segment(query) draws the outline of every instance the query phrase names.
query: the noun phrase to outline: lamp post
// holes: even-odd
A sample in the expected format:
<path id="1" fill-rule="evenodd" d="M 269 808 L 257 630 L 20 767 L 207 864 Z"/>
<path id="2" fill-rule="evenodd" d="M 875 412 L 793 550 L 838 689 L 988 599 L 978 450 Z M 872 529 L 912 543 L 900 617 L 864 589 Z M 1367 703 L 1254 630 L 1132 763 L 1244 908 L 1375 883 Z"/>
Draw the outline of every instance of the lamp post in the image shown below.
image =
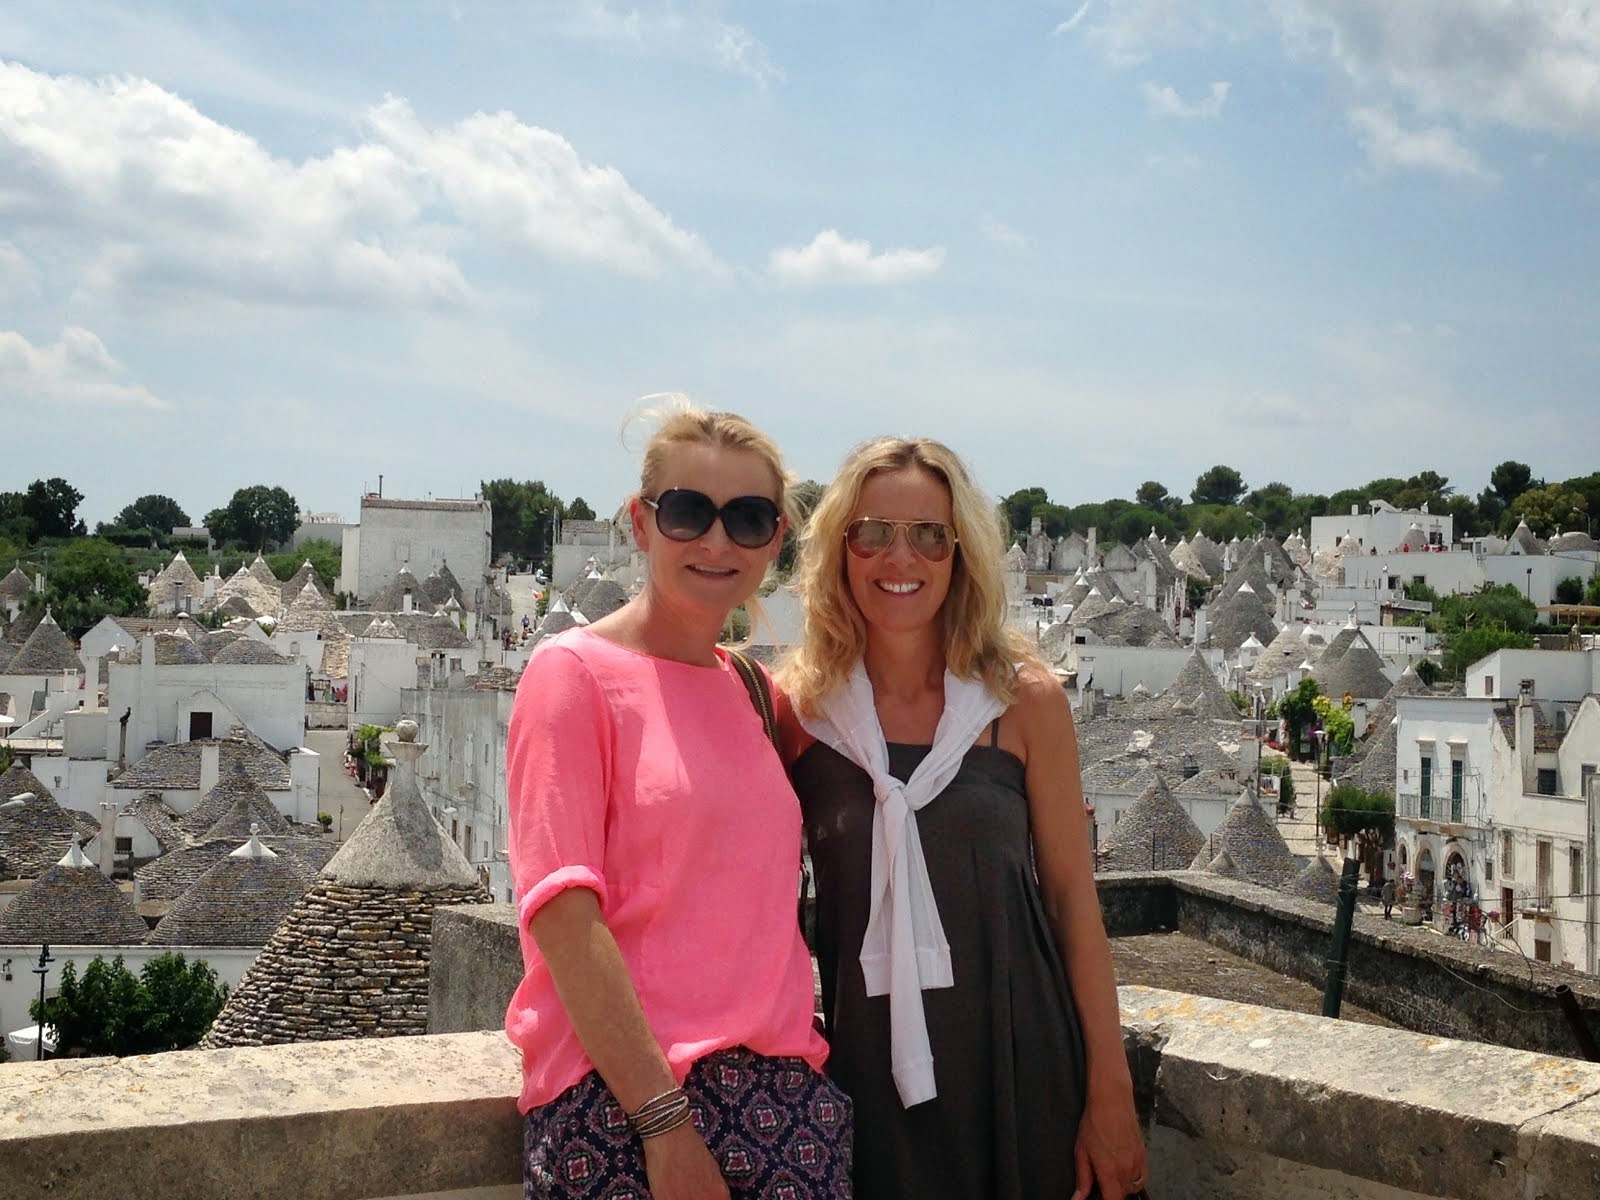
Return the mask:
<path id="1" fill-rule="evenodd" d="M 44 1049 L 45 1023 L 45 997 L 46 981 L 49 965 L 55 961 L 49 952 L 49 943 L 43 943 L 41 949 L 38 964 L 30 969 L 39 976 L 39 993 L 38 1016 L 36 1026 L 36 1061 L 42 1061 Z"/>
<path id="2" fill-rule="evenodd" d="M 1570 511 L 1575 514 L 1580 515 L 1585 520 L 1585 531 L 1587 536 L 1592 536 L 1591 518 L 1587 511 L 1573 506 Z"/>

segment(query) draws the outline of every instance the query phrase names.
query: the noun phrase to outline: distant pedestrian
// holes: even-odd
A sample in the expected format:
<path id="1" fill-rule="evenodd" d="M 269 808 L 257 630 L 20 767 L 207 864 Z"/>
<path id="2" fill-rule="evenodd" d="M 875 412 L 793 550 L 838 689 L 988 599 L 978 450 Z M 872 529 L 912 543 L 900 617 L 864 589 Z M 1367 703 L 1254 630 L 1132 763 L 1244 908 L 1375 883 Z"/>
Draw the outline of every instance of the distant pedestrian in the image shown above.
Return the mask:
<path id="1" fill-rule="evenodd" d="M 1393 907 L 1396 901 L 1396 888 L 1393 879 L 1384 881 L 1381 891 L 1381 897 L 1384 919 L 1390 920 Z"/>

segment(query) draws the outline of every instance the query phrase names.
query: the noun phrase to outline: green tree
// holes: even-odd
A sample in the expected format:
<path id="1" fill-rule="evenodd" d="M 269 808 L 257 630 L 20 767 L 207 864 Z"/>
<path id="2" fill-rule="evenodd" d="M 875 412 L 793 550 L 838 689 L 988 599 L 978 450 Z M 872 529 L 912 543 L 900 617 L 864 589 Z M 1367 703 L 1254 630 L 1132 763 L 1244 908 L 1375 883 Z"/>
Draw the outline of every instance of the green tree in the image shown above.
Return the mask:
<path id="1" fill-rule="evenodd" d="M 137 976 L 129 970 L 120 954 L 110 961 L 96 955 L 80 976 L 72 962 L 63 967 L 57 995 L 43 1002 L 31 1001 L 29 1011 L 35 1021 L 56 1028 L 57 1055 L 124 1056 L 187 1048 L 198 1043 L 227 999 L 227 987 L 218 987 L 216 973 L 203 961 L 187 963 L 181 954 L 166 953 L 148 961 Z"/>
<path id="2" fill-rule="evenodd" d="M 279 486 L 253 485 L 236 491 L 226 507 L 213 510 L 205 516 L 205 524 L 217 543 L 234 542 L 249 550 L 265 552 L 289 540 L 299 525 L 298 506 L 294 497 Z"/>
<path id="3" fill-rule="evenodd" d="M 86 531 L 84 523 L 76 518 L 76 508 L 85 497 L 62 478 L 54 477 L 47 480 L 34 480 L 23 494 L 22 511 L 31 523 L 33 538 L 65 538 L 84 535 Z"/>
<path id="4" fill-rule="evenodd" d="M 1589 581 L 1585 593 L 1585 603 L 1592 605 L 1600 605 L 1600 572 L 1596 572 Z"/>
<path id="5" fill-rule="evenodd" d="M 1548 538 L 1561 531 L 1573 528 L 1575 523 L 1581 528 L 1587 512 L 1587 501 L 1582 494 L 1556 484 L 1530 488 L 1511 501 L 1501 519 L 1501 528 L 1507 532 L 1514 529 L 1519 520 L 1525 521 L 1536 536 Z"/>
<path id="6" fill-rule="evenodd" d="M 1234 505 L 1247 491 L 1246 484 L 1238 471 L 1225 465 L 1216 465 L 1198 476 L 1191 494 L 1191 501 L 1196 504 Z"/>
<path id="7" fill-rule="evenodd" d="M 1537 620 L 1537 609 L 1514 584 L 1486 584 L 1476 593 L 1452 595 L 1439 599 L 1431 628 L 1436 632 L 1446 635 L 1459 630 L 1494 627 L 1520 632 L 1531 631 Z"/>
<path id="8" fill-rule="evenodd" d="M 1281 482 L 1271 482 L 1249 492 L 1240 503 L 1256 520 L 1263 522 L 1267 531 L 1281 535 L 1286 534 L 1289 528 L 1294 495 L 1289 485 Z"/>
<path id="9" fill-rule="evenodd" d="M 19 544 L 27 544 L 32 540 L 33 534 L 32 522 L 26 513 L 24 506 L 24 492 L 0 492 L 0 536 L 11 542 Z"/>
<path id="10" fill-rule="evenodd" d="M 1585 582 L 1581 577 L 1572 576 L 1557 582 L 1554 591 L 1554 598 L 1556 603 L 1562 604 L 1577 605 L 1582 603 L 1585 589 Z"/>
<path id="11" fill-rule="evenodd" d="M 1377 858 L 1380 851 L 1393 843 L 1395 808 L 1393 796 L 1385 791 L 1367 791 L 1353 784 L 1341 784 L 1326 792 L 1317 817 L 1322 827 L 1337 834 L 1343 843 L 1356 839 L 1359 857 L 1370 866 Z"/>
<path id="12" fill-rule="evenodd" d="M 190 525 L 189 517 L 177 502 L 165 495 L 154 494 L 141 497 L 121 510 L 114 524 L 129 530 L 148 529 L 162 535 L 169 535 L 173 529 Z"/>
<path id="13" fill-rule="evenodd" d="M 1246 510 L 1235 505 L 1193 505 L 1185 511 L 1191 530 L 1202 532 L 1213 541 L 1224 543 L 1236 538 L 1245 539 L 1252 537 L 1260 530 L 1258 524 L 1247 515 Z"/>
<path id="14" fill-rule="evenodd" d="M 1507 460 L 1494 467 L 1490 475 L 1490 489 L 1499 501 L 1502 510 L 1532 485 L 1532 473 L 1528 465 L 1512 460 Z"/>
<path id="15" fill-rule="evenodd" d="M 1600 472 L 1586 476 L 1575 477 L 1564 481 L 1560 486 L 1566 490 L 1578 494 L 1583 498 L 1582 515 L 1572 514 L 1572 528 L 1582 528 L 1593 531 L 1593 517 L 1600 514 Z"/>
<path id="16" fill-rule="evenodd" d="M 1028 533 L 1036 508 L 1049 502 L 1048 492 L 1042 487 L 1034 486 L 1017 490 L 1003 499 L 1002 503 L 1005 509 L 1010 533 L 1013 537 L 1024 536 Z"/>
<path id="17" fill-rule="evenodd" d="M 329 540 L 319 538 L 306 541 L 294 549 L 268 556 L 266 560 L 277 579 L 288 581 L 306 561 L 310 561 L 325 586 L 333 588 L 340 573 L 342 565 L 342 548 Z"/>
<path id="18" fill-rule="evenodd" d="M 491 507 L 491 554 L 496 561 L 503 555 L 542 564 L 548 562 L 554 529 L 555 514 L 562 501 L 540 481 L 517 481 L 505 478 L 481 483 L 481 493 Z"/>
<path id="19" fill-rule="evenodd" d="M 1289 693 L 1278 702 L 1278 713 L 1286 725 L 1287 751 L 1291 758 L 1299 759 L 1301 733 L 1316 722 L 1317 715 L 1315 703 L 1321 691 L 1315 680 L 1307 677 L 1300 681 L 1295 691 Z"/>
<path id="20" fill-rule="evenodd" d="M 1454 676 L 1460 679 L 1472 664 L 1501 648 L 1532 649 L 1536 645 L 1533 637 L 1527 633 L 1498 627 L 1484 626 L 1464 630 L 1446 636 L 1443 667 Z"/>
<path id="21" fill-rule="evenodd" d="M 568 505 L 564 514 L 565 519 L 580 520 L 596 520 L 594 511 L 582 497 L 576 497 Z"/>
<path id="22" fill-rule="evenodd" d="M 52 560 L 44 593 L 31 593 L 24 605 L 32 612 L 48 606 L 57 622 L 70 637 L 78 638 L 105 616 L 143 616 L 147 614 L 148 593 L 119 548 L 100 538 L 79 538 L 62 547 Z"/>
<path id="23" fill-rule="evenodd" d="M 1158 512 L 1166 512 L 1175 499 L 1164 485 L 1157 481 L 1151 480 L 1142 483 L 1136 491 L 1135 502 L 1139 506 Z"/>
<path id="24" fill-rule="evenodd" d="M 775 568 L 779 575 L 787 577 L 796 565 L 799 541 L 811 516 L 825 491 L 825 486 L 813 480 L 807 479 L 793 485 L 789 490 L 789 496 L 796 513 L 795 524 L 786 529 Z"/>

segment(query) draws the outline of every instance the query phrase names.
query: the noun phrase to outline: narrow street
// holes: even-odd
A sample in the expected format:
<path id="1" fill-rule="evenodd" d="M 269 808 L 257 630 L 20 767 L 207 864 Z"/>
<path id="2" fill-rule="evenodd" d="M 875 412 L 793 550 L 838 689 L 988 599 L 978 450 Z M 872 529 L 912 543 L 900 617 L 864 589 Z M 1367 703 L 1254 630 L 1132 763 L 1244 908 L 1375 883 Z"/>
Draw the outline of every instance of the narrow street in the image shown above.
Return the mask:
<path id="1" fill-rule="evenodd" d="M 306 733 L 306 746 L 320 755 L 319 774 L 319 808 L 333 816 L 331 831 L 334 840 L 341 843 L 348 838 L 365 818 L 370 808 L 367 796 L 355 779 L 346 773 L 342 764 L 347 742 L 347 733 L 341 730 L 313 730 Z"/>

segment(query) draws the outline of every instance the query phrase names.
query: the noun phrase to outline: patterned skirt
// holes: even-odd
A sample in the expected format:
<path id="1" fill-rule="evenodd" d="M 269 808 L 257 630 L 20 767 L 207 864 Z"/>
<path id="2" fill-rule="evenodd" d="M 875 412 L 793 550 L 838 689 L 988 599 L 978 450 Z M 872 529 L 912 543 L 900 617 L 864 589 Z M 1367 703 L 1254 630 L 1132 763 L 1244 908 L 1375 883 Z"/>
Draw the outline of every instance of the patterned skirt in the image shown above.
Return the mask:
<path id="1" fill-rule="evenodd" d="M 691 1119 L 718 1163 L 734 1200 L 848 1200 L 851 1194 L 853 1120 L 851 1102 L 837 1086 L 800 1059 L 763 1057 L 741 1047 L 711 1054 L 693 1065 L 683 1085 L 691 1105 Z M 594 1071 L 560 1096 L 526 1115 L 524 1135 L 525 1200 L 650 1200 L 642 1141 L 631 1130 L 621 1107 Z"/>

